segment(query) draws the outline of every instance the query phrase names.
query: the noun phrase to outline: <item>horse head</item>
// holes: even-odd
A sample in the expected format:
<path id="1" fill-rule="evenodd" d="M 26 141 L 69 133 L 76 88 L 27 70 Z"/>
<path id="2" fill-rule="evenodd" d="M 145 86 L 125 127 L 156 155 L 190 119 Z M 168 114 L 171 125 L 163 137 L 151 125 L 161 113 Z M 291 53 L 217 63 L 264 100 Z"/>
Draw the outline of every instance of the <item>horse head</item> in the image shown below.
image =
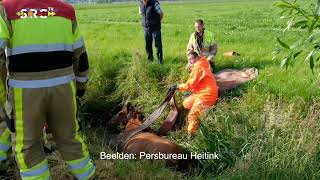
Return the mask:
<path id="1" fill-rule="evenodd" d="M 129 102 L 125 107 L 114 116 L 112 118 L 110 121 L 110 124 L 114 125 L 116 124 L 120 124 L 124 126 L 127 126 L 127 124 L 132 124 L 131 121 L 136 121 L 134 122 L 140 121 L 140 125 L 142 120 L 140 116 L 140 113 L 133 108 Z"/>

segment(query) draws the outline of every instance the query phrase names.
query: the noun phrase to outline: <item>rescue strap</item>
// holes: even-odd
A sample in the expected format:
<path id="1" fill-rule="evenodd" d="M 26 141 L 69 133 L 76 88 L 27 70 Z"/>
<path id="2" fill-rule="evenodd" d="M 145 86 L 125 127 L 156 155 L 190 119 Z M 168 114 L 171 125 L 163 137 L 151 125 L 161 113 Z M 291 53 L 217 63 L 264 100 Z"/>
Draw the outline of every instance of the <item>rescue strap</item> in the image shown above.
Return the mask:
<path id="1" fill-rule="evenodd" d="M 167 93 L 166 97 L 156 110 L 142 123 L 139 127 L 124 134 L 118 139 L 118 144 L 119 144 L 121 149 L 123 149 L 131 138 L 140 132 L 144 130 L 153 124 L 160 116 L 170 101 L 172 100 L 174 105 L 175 106 L 175 100 L 174 98 L 175 90 L 169 89 L 168 93 Z M 168 121 L 175 121 L 176 118 L 178 113 L 177 112 L 177 108 L 172 106 L 171 104 L 171 111 L 169 114 L 169 115 L 164 123 L 165 123 Z M 174 111 L 175 111 L 175 113 L 171 112 Z"/>

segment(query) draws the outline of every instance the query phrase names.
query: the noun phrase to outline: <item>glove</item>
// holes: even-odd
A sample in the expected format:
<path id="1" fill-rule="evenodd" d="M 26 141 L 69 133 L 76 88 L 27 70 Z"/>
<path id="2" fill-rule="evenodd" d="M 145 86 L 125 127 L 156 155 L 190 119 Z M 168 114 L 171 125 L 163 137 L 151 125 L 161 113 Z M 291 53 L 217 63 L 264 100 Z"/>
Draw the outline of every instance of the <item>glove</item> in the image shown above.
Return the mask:
<path id="1" fill-rule="evenodd" d="M 77 90 L 76 95 L 79 99 L 80 98 L 84 96 L 85 92 L 85 90 L 83 89 L 79 89 L 81 90 Z"/>
<path id="2" fill-rule="evenodd" d="M 173 85 L 169 88 L 174 91 L 178 88 L 178 84 L 176 83 L 172 84 Z"/>

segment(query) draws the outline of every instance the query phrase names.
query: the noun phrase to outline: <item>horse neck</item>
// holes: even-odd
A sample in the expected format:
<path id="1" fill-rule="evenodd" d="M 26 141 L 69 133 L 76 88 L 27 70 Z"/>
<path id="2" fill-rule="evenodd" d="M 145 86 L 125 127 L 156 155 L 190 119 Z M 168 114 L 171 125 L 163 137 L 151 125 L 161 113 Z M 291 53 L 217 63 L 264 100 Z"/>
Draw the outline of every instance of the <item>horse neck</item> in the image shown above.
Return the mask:
<path id="1" fill-rule="evenodd" d="M 128 131 L 134 130 L 135 129 L 139 127 L 142 123 L 140 119 L 137 118 L 133 118 L 129 120 L 125 128 L 125 132 Z"/>

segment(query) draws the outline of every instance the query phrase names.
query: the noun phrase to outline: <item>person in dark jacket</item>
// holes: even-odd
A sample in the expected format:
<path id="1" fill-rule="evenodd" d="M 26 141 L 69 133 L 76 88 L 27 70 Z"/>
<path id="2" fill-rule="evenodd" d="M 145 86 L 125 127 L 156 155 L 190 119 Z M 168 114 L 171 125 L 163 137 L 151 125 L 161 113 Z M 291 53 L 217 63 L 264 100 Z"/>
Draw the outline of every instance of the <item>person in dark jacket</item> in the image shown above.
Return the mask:
<path id="1" fill-rule="evenodd" d="M 139 13 L 142 17 L 142 25 L 144 29 L 144 34 L 146 46 L 146 50 L 148 57 L 148 58 L 151 62 L 153 59 L 153 50 L 152 46 L 153 40 L 153 38 L 155 42 L 155 46 L 157 49 L 157 56 L 159 64 L 162 64 L 163 62 L 162 40 L 161 35 L 161 21 L 164 15 L 164 14 L 160 7 L 160 3 L 156 0 L 141 0 L 140 2 Z"/>

